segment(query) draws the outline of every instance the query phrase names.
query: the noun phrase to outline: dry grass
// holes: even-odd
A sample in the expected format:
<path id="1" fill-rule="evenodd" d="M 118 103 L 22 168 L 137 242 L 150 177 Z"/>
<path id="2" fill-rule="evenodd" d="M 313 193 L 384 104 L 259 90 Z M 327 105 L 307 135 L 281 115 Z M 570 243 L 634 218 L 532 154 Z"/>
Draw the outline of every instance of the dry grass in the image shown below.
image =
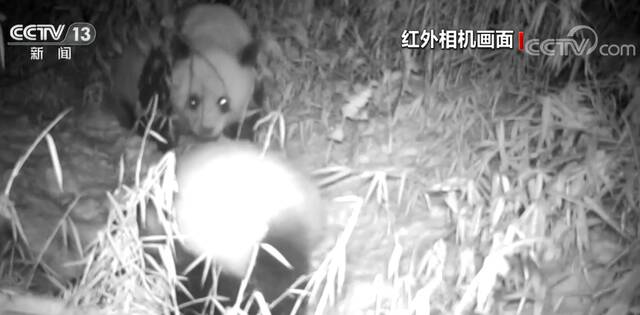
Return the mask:
<path id="1" fill-rule="evenodd" d="M 573 57 L 533 58 L 508 50 L 431 50 L 409 53 L 400 48 L 401 29 L 514 29 L 543 38 L 557 37 L 582 21 L 578 1 L 545 2 L 410 1 L 400 2 L 381 1 L 317 1 L 314 8 L 311 1 L 245 1 L 237 6 L 252 21 L 258 21 L 264 50 L 260 58 L 260 73 L 268 92 L 266 103 L 269 113 L 258 125 L 264 147 L 283 147 L 292 161 L 314 174 L 331 203 L 327 210 L 330 224 L 324 243 L 316 250 L 314 270 L 304 291 L 293 293 L 311 296 L 314 314 L 636 314 L 640 311 L 638 238 L 640 175 L 638 62 L 628 62 L 619 76 L 592 70 L 593 59 Z M 78 281 L 70 285 L 59 272 L 62 266 L 40 269 L 33 266 L 54 261 L 44 251 L 28 252 L 21 246 L 6 249 L 0 268 L 3 279 L 0 312 L 33 305 L 33 314 L 51 314 L 55 304 L 62 313 L 157 314 L 177 307 L 173 289 L 181 270 L 172 270 L 172 246 L 161 240 L 139 238 L 134 205 L 144 203 L 147 209 L 171 209 L 173 156 L 156 157 L 137 140 L 120 149 L 125 155 L 118 161 L 101 152 L 86 156 L 71 150 L 75 162 L 82 157 L 111 171 L 109 193 L 102 195 L 108 217 L 106 228 L 97 235 L 77 228 L 95 220 L 84 218 L 71 205 L 52 223 L 83 250 Z M 53 187 L 68 185 L 69 154 L 55 153 L 75 138 L 60 130 L 44 151 L 47 164 L 24 164 L 17 156 L 5 153 L 18 162 L 0 200 L 0 214 L 17 224 L 17 212 L 43 204 L 23 201 L 37 192 L 52 195 Z M 106 17 L 109 35 L 97 45 L 100 58 L 116 41 L 133 36 L 136 28 L 123 26 L 128 19 L 114 14 Z M 20 289 L 33 279 L 48 284 L 62 303 L 25 293 Z M 150 25 L 163 6 L 137 5 L 138 25 Z M 16 145 L 9 127 L 0 133 L 0 145 L 22 153 L 35 136 Z M 52 170 L 55 179 L 36 192 L 27 183 L 42 175 L 42 169 Z M 623 94 L 630 104 L 622 113 L 616 112 Z M 263 297 L 255 292 L 253 301 L 265 308 Z M 158 255 L 149 255 L 144 248 L 157 247 Z M 93 243 L 81 238 L 91 234 Z"/>

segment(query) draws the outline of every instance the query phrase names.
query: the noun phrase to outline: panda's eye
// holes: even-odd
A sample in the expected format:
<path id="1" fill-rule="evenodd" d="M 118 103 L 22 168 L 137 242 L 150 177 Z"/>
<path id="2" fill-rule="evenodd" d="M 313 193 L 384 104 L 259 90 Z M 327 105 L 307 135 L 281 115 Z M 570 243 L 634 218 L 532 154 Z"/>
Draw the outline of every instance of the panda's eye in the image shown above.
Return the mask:
<path id="1" fill-rule="evenodd" d="M 193 94 L 191 95 L 190 95 L 187 101 L 187 104 L 188 108 L 193 110 L 197 109 L 200 105 L 201 102 L 199 97 L 197 95 Z"/>
<path id="2" fill-rule="evenodd" d="M 220 109 L 221 112 L 225 113 L 229 111 L 230 109 L 230 103 L 228 98 L 226 97 L 220 97 L 218 100 L 218 105 Z"/>

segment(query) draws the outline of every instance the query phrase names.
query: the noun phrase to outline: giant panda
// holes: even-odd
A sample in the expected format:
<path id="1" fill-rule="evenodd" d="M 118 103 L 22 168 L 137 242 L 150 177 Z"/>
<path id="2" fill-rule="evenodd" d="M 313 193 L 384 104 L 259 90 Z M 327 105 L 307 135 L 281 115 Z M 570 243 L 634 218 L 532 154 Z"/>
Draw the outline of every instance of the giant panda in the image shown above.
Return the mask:
<path id="1" fill-rule="evenodd" d="M 241 280 L 246 274 L 255 250 L 259 248 L 250 277 L 248 295 L 257 290 L 261 292 L 268 303 L 272 303 L 301 277 L 309 272 L 311 252 L 322 238 L 325 227 L 325 210 L 323 198 L 317 186 L 286 160 L 274 154 L 263 154 L 254 144 L 244 141 L 220 141 L 196 144 L 177 156 L 176 175 L 177 190 L 173 204 L 175 221 L 181 242 L 176 242 L 176 271 L 184 271 L 196 258 L 205 257 L 213 261 L 222 271 L 217 280 L 217 295 L 231 299 L 222 303 L 226 308 L 235 303 Z M 208 272 L 204 263 L 200 264 L 186 275 L 187 280 L 184 285 L 195 299 L 208 296 L 213 282 L 209 276 L 202 286 L 202 275 Z M 290 314 L 299 296 L 289 295 L 271 309 L 271 314 Z M 291 270 L 261 246 L 264 242 L 273 247 L 290 263 Z M 202 302 L 183 308 L 184 313 L 200 314 L 206 307 Z M 187 295 L 178 290 L 179 302 L 185 306 L 191 302 Z M 156 226 L 146 229 L 155 233 L 166 233 Z M 301 303 L 298 314 L 302 314 L 306 303 Z M 251 313 L 255 314 L 257 310 L 254 303 Z M 246 293 L 241 302 L 246 302 Z"/>
<path id="2" fill-rule="evenodd" d="M 162 151 L 174 148 L 180 135 L 191 135 L 202 141 L 217 140 L 223 133 L 226 137 L 253 140 L 253 127 L 260 115 L 247 115 L 251 103 L 257 108 L 261 104 L 262 90 L 256 88 L 256 66 L 259 41 L 254 39 L 246 23 L 239 14 L 229 7 L 221 4 L 197 4 L 179 10 L 177 15 L 165 19 L 168 25 L 147 30 L 139 34 L 138 38 L 125 46 L 122 54 L 111 63 L 111 94 L 112 111 L 125 128 L 135 128 L 141 134 L 148 123 L 152 124 L 152 130 L 160 134 L 168 143 L 163 144 Z M 154 94 L 159 95 L 156 119 L 150 122 L 150 101 Z"/>
<path id="3" fill-rule="evenodd" d="M 237 134 L 226 134 L 233 138 L 239 134 L 243 138 L 250 138 L 253 125 L 258 116 L 251 116 L 244 129 L 240 128 L 246 117 L 252 100 L 260 95 L 256 90 L 257 73 L 255 67 L 260 42 L 254 39 L 248 26 L 239 14 L 228 6 L 217 4 L 196 4 L 184 10 L 176 18 L 176 27 L 178 31 L 172 42 L 173 64 L 171 71 L 170 96 L 172 107 L 179 127 L 187 128 L 195 135 L 204 139 L 216 139 L 226 131 Z"/>

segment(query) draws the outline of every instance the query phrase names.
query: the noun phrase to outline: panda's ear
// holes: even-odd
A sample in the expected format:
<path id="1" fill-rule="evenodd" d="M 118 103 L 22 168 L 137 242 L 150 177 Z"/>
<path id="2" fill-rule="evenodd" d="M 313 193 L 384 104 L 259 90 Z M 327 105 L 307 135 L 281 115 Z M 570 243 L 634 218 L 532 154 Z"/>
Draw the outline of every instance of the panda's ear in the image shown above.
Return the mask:
<path id="1" fill-rule="evenodd" d="M 260 48 L 262 44 L 260 40 L 256 39 L 250 43 L 245 46 L 239 53 L 238 58 L 241 65 L 246 66 L 257 67 L 257 59 Z"/>
<path id="2" fill-rule="evenodd" d="M 175 34 L 171 39 L 170 44 L 170 48 L 172 59 L 173 61 L 183 59 L 188 57 L 190 53 L 190 48 L 188 44 L 184 38 L 178 34 Z"/>

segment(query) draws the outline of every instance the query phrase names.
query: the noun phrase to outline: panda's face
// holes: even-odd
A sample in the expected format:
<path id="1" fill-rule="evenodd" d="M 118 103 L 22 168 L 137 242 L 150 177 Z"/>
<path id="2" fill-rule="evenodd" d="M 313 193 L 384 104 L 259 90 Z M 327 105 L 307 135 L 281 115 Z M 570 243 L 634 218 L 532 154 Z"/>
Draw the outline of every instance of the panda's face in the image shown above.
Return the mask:
<path id="1" fill-rule="evenodd" d="M 229 121 L 229 117 L 233 110 L 233 100 L 228 93 L 224 81 L 217 72 L 213 65 L 198 57 L 191 57 L 176 62 L 172 71 L 172 80 L 170 90 L 171 99 L 176 120 L 176 125 L 179 129 L 188 130 L 196 136 L 203 138 L 219 138 Z"/>

